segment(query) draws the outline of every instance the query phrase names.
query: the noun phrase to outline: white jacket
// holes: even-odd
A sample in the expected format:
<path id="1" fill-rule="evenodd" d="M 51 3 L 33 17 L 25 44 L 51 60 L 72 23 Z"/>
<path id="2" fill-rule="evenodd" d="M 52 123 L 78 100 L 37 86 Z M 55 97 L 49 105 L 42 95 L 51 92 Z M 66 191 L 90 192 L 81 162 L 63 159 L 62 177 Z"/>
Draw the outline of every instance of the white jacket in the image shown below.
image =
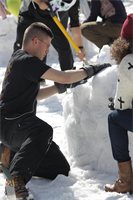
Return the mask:
<path id="1" fill-rule="evenodd" d="M 125 110 L 126 109 L 130 109 L 132 108 L 133 90 L 133 54 L 129 54 L 123 58 L 118 68 L 118 78 L 117 89 L 116 94 L 114 100 L 114 105 L 115 109 Z"/>

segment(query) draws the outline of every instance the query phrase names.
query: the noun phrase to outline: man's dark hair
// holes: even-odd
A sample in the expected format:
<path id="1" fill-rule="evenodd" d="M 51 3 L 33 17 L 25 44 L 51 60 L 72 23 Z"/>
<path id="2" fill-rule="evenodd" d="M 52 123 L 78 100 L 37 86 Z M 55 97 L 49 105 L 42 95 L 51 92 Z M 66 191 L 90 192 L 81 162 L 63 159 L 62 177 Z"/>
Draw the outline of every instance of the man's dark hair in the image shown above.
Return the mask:
<path id="1" fill-rule="evenodd" d="M 42 40 L 48 37 L 48 36 L 52 39 L 54 36 L 50 28 L 48 27 L 44 24 L 39 22 L 34 22 L 36 23 L 32 23 L 25 31 L 23 41 L 23 46 L 26 46 L 32 39 L 37 38 L 41 39 Z"/>

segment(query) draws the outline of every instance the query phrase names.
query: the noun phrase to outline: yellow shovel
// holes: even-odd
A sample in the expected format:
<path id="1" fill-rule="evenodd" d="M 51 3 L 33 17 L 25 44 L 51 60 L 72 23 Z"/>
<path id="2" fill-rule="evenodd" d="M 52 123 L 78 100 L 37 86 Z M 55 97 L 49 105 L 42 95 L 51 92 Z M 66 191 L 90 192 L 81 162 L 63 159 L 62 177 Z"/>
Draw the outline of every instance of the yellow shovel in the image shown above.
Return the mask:
<path id="1" fill-rule="evenodd" d="M 64 27 L 58 19 L 55 14 L 50 3 L 48 2 L 45 3 L 48 5 L 48 6 L 50 10 L 50 14 L 53 19 L 63 33 L 72 45 L 77 52 L 78 54 L 80 51 L 80 49 L 79 48 L 70 36 L 67 32 Z M 86 65 L 87 63 L 86 59 L 85 58 L 84 60 L 83 60 Z"/>

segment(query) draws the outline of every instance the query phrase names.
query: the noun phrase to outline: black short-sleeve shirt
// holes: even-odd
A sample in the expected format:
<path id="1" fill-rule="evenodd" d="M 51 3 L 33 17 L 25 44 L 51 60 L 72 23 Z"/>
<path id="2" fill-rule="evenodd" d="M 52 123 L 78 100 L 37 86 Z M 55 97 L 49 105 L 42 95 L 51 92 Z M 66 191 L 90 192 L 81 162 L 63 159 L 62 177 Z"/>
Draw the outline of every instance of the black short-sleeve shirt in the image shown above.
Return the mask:
<path id="1" fill-rule="evenodd" d="M 23 114 L 27 112 L 33 112 L 35 111 L 36 99 L 39 91 L 41 78 L 40 80 L 40 78 L 50 67 L 42 62 L 39 58 L 36 57 L 29 54 L 23 50 L 17 50 L 12 56 L 9 62 L 6 70 L 4 79 L 2 87 L 2 91 L 0 95 L 0 106 L 2 110 L 12 111 L 18 113 Z"/>

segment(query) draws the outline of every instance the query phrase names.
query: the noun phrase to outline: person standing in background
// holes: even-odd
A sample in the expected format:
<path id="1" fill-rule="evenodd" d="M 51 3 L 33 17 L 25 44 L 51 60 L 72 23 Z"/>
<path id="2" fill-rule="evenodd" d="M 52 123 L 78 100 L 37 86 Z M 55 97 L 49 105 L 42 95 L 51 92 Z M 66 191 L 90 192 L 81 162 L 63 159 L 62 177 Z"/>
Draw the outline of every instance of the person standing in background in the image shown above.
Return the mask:
<path id="1" fill-rule="evenodd" d="M 54 39 L 52 40 L 52 44 L 58 53 L 61 70 L 72 69 L 74 61 L 69 43 L 67 39 L 52 18 L 50 14 L 50 11 L 47 4 L 46 5 L 47 0 L 23 0 L 21 5 L 20 7 L 20 11 L 18 19 L 17 32 L 16 40 L 14 44 L 14 52 L 19 49 L 21 48 L 22 44 L 23 37 L 25 29 L 34 22 L 41 22 L 47 25 L 52 31 L 54 35 Z M 52 6 L 54 12 L 59 12 L 63 11 L 64 13 L 61 18 L 65 17 L 66 11 L 68 11 L 71 7 L 74 11 L 74 15 L 73 16 L 71 25 L 73 26 L 72 29 L 72 33 L 78 47 L 80 48 L 81 52 L 77 54 L 80 59 L 82 60 L 86 57 L 86 53 L 84 50 L 82 41 L 81 36 L 81 34 L 79 26 L 78 11 L 79 5 L 79 0 L 69 0 L 59 1 L 53 0 L 49 2 Z M 46 62 L 46 56 L 43 61 Z"/>

